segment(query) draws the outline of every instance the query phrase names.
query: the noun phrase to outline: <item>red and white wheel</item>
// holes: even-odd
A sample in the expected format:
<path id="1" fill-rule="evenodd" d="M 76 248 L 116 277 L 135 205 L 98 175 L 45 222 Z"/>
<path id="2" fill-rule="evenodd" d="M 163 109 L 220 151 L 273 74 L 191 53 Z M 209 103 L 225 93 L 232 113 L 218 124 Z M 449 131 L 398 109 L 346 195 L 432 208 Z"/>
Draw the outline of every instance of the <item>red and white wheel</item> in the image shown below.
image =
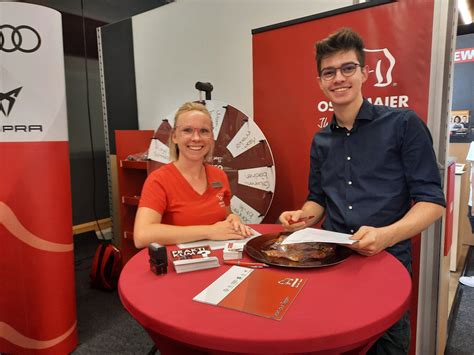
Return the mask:
<path id="1" fill-rule="evenodd" d="M 203 102 L 210 112 L 213 121 L 215 142 L 214 156 L 212 164 L 224 170 L 228 176 L 233 196 L 231 200 L 231 210 L 241 218 L 246 224 L 257 224 L 261 222 L 267 213 L 272 201 L 275 188 L 275 174 L 274 161 L 269 144 L 262 132 L 253 120 L 231 105 L 216 100 L 207 100 Z M 170 161 L 169 156 L 168 139 L 174 123 L 174 112 L 162 120 L 152 139 L 147 157 L 153 161 L 149 170 L 153 170 Z"/>

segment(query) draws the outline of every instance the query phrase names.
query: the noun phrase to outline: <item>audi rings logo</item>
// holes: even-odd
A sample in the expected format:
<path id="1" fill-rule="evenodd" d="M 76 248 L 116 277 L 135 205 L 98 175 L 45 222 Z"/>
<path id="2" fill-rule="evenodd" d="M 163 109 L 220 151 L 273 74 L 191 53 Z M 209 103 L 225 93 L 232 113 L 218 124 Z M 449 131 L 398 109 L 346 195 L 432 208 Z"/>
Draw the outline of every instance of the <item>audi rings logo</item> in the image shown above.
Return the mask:
<path id="1" fill-rule="evenodd" d="M 40 48 L 41 42 L 41 38 L 39 34 L 35 29 L 31 27 L 26 25 L 14 26 L 7 24 L 3 24 L 5 25 L 0 25 L 0 51 L 10 53 L 18 50 L 19 51 L 25 53 L 31 53 L 35 51 Z"/>

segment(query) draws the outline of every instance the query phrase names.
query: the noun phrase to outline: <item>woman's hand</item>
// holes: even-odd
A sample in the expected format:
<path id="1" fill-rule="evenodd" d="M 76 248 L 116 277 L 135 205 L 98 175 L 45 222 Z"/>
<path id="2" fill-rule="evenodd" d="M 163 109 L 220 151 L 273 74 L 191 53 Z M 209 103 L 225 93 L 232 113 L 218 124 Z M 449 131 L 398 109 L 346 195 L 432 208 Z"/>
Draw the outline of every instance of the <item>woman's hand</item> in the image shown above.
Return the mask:
<path id="1" fill-rule="evenodd" d="M 243 223 L 237 215 L 230 213 L 227 217 L 225 221 L 218 222 L 210 226 L 210 230 L 208 238 L 212 240 L 242 239 L 250 236 L 253 234 L 251 229 Z"/>
<path id="2" fill-rule="evenodd" d="M 253 235 L 251 228 L 246 225 L 241 221 L 240 217 L 232 213 L 227 216 L 226 221 L 229 221 L 232 225 L 235 231 L 246 237 Z"/>
<path id="3" fill-rule="evenodd" d="M 207 227 L 209 231 L 207 237 L 212 240 L 216 240 L 237 239 L 243 239 L 244 237 L 243 235 L 235 231 L 234 227 L 231 222 L 227 221 L 221 221 Z"/>

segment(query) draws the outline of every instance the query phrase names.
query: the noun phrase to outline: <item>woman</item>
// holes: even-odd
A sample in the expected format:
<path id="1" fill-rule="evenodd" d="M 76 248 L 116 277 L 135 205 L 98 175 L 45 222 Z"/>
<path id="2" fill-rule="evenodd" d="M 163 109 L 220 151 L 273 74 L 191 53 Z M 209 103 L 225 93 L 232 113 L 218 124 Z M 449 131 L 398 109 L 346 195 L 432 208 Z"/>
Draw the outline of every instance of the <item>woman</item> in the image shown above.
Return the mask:
<path id="1" fill-rule="evenodd" d="M 451 125 L 450 128 L 451 131 L 457 131 L 463 128 L 465 128 L 464 127 L 461 122 L 461 117 L 459 116 L 455 116 Z"/>
<path id="2" fill-rule="evenodd" d="M 189 242 L 204 239 L 218 240 L 235 239 L 241 239 L 252 234 L 250 228 L 244 225 L 238 216 L 232 214 L 229 207 L 231 194 L 228 180 L 226 174 L 221 170 L 207 163 L 212 157 L 214 141 L 211 115 L 203 104 L 188 102 L 180 107 L 175 116 L 174 126 L 171 132 L 169 141 L 170 155 L 172 162 L 156 170 L 150 174 L 145 182 L 135 220 L 134 231 L 134 240 L 136 248 L 143 248 L 153 241 L 163 245 Z"/>

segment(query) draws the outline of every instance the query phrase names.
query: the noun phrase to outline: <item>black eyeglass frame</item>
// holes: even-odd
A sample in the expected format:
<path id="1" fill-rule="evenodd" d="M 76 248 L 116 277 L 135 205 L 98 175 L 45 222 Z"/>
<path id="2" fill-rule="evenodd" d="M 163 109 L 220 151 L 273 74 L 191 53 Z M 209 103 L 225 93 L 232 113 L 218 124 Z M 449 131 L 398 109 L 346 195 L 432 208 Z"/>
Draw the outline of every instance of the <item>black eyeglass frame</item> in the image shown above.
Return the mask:
<path id="1" fill-rule="evenodd" d="M 359 63 L 349 62 L 343 64 L 339 67 L 330 67 L 322 69 L 319 78 L 325 81 L 329 81 L 334 79 L 337 74 L 338 69 L 339 70 L 343 76 L 347 78 L 350 77 L 355 74 L 357 67 L 363 68 L 363 66 Z M 354 66 L 354 68 L 349 74 L 345 74 L 343 70 L 344 67 L 349 66 Z M 327 70 L 334 70 L 334 73 L 329 77 L 324 77 L 324 72 Z"/>
<path id="2" fill-rule="evenodd" d="M 212 136 L 213 132 L 213 128 L 211 127 L 198 127 L 200 128 L 190 126 L 182 125 L 178 125 L 173 128 L 174 131 L 178 131 L 180 133 L 184 135 L 190 136 L 194 134 L 194 132 L 197 132 L 199 136 L 204 137 L 208 137 Z M 185 130 L 190 130 L 188 129 L 192 129 L 192 132 Z"/>

